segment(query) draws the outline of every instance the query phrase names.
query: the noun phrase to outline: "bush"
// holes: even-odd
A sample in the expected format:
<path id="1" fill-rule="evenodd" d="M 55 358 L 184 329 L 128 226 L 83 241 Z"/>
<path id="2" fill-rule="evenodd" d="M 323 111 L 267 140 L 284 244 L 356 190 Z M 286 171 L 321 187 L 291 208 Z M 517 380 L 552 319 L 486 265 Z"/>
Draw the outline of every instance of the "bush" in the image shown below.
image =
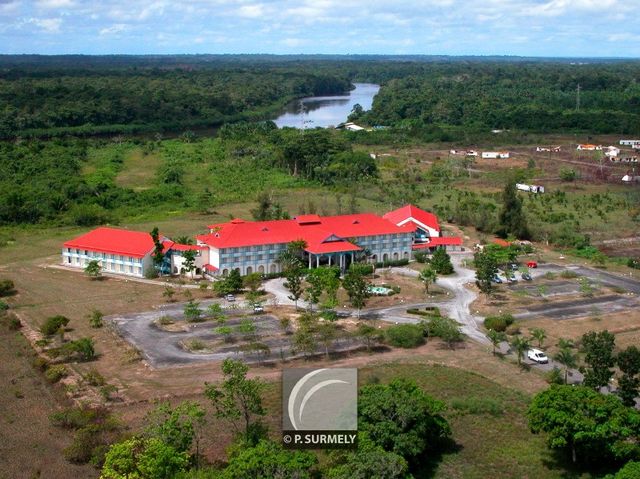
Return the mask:
<path id="1" fill-rule="evenodd" d="M 70 320 L 64 316 L 58 315 L 46 319 L 44 324 L 40 328 L 41 333 L 46 336 L 51 336 L 57 333 L 59 329 L 67 326 Z"/>
<path id="2" fill-rule="evenodd" d="M 90 325 L 93 328 L 99 328 L 103 327 L 103 318 L 104 316 L 102 312 L 96 309 L 94 309 L 90 314 L 89 312 L 88 318 Z"/>
<path id="3" fill-rule="evenodd" d="M 92 369 L 83 375 L 83 379 L 91 386 L 103 386 L 106 382 L 104 377 L 95 369 Z"/>
<path id="4" fill-rule="evenodd" d="M 32 364 L 34 368 L 39 370 L 42 372 L 46 371 L 49 366 L 49 361 L 44 358 L 38 356 L 34 359 Z"/>
<path id="5" fill-rule="evenodd" d="M 53 348 L 46 351 L 53 358 L 61 357 L 66 360 L 67 360 L 74 356 L 78 356 L 81 360 L 88 361 L 92 360 L 96 358 L 96 354 L 94 346 L 94 342 L 92 338 L 82 338 L 77 340 L 68 342 L 57 348 Z"/>
<path id="6" fill-rule="evenodd" d="M 14 294 L 15 294 L 15 286 L 13 281 L 12 280 L 4 279 L 5 280 L 0 280 L 0 297 L 7 296 Z"/>
<path id="7" fill-rule="evenodd" d="M 48 381 L 52 383 L 56 383 L 68 375 L 68 371 L 64 365 L 54 365 L 50 367 L 45 371 L 45 376 Z"/>
<path id="8" fill-rule="evenodd" d="M 629 268 L 640 269 L 640 259 L 636 258 L 628 258 L 627 263 L 626 263 Z"/>
<path id="9" fill-rule="evenodd" d="M 22 323 L 16 315 L 9 313 L 4 316 L 3 322 L 5 322 L 9 330 L 13 331 L 17 331 L 18 330 L 22 327 Z"/>
<path id="10" fill-rule="evenodd" d="M 378 262 L 375 264 L 376 268 L 382 268 L 391 267 L 404 266 L 409 264 L 409 260 L 407 259 L 402 259 L 398 260 L 394 260 L 390 261 Z"/>
<path id="11" fill-rule="evenodd" d="M 193 339 L 187 344 L 187 348 L 192 351 L 200 351 L 205 349 L 206 347 L 205 343 L 202 341 L 197 339 Z"/>
<path id="12" fill-rule="evenodd" d="M 428 336 L 439 337 L 451 347 L 453 347 L 454 343 L 459 342 L 463 340 L 463 335 L 457 322 L 447 317 L 434 316 L 427 325 Z"/>
<path id="13" fill-rule="evenodd" d="M 415 348 L 425 343 L 424 331 L 420 326 L 411 324 L 402 324 L 398 325 L 394 325 L 386 330 L 386 336 L 387 340 L 392 346 L 404 348 Z"/>
<path id="14" fill-rule="evenodd" d="M 163 315 L 157 321 L 158 324 L 161 325 L 165 326 L 168 325 L 175 323 L 174 322 L 173 318 L 169 316 Z"/>
<path id="15" fill-rule="evenodd" d="M 564 384 L 564 378 L 563 374 L 559 368 L 555 366 L 552 370 L 547 373 L 545 378 L 548 383 L 554 385 L 552 384 L 557 384 L 561 385 Z"/>
<path id="16" fill-rule="evenodd" d="M 0 312 L 1 312 L 5 311 L 9 309 L 9 305 L 5 302 L 0 300 Z"/>
<path id="17" fill-rule="evenodd" d="M 573 279 L 578 277 L 579 275 L 575 272 L 571 270 L 563 270 L 560 274 L 561 277 L 565 279 Z"/>
<path id="18" fill-rule="evenodd" d="M 427 317 L 441 316 L 440 309 L 435 306 L 426 306 L 423 310 L 415 308 L 410 308 L 406 310 L 407 313 Z"/>
<path id="19" fill-rule="evenodd" d="M 429 258 L 429 254 L 427 252 L 423 251 L 415 251 L 413 255 L 415 260 L 419 263 L 423 264 L 428 262 Z"/>
<path id="20" fill-rule="evenodd" d="M 515 319 L 510 313 L 505 313 L 495 316 L 489 316 L 485 318 L 484 325 L 487 330 L 493 330 L 497 332 L 504 332 L 508 327 L 514 323 Z"/>

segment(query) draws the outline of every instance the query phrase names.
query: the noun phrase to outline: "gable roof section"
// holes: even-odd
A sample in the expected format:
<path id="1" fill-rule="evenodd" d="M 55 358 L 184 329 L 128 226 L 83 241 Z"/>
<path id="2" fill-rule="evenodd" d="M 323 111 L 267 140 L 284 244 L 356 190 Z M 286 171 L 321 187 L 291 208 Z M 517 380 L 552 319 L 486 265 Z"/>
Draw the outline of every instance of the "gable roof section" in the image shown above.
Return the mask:
<path id="1" fill-rule="evenodd" d="M 100 227 L 64 243 L 64 247 L 95 251 L 112 254 L 124 255 L 132 257 L 141 258 L 151 252 L 154 248 L 154 243 L 150 234 L 146 232 L 132 231 L 123 229 L 107 227 Z"/>
<path id="2" fill-rule="evenodd" d="M 436 247 L 441 246 L 459 246 L 463 245 L 461 237 L 431 237 L 427 243 L 414 244 L 412 247 L 413 250 L 417 250 Z"/>
<path id="3" fill-rule="evenodd" d="M 425 211 L 413 205 L 407 205 L 385 214 L 383 218 L 397 225 L 403 225 L 412 222 L 422 227 L 427 227 L 435 230 L 439 232 L 440 228 L 437 217 L 433 214 Z"/>
<path id="4" fill-rule="evenodd" d="M 235 220 L 230 222 L 212 225 L 208 226 L 210 234 L 196 236 L 198 241 L 216 248 L 227 248 L 289 243 L 293 241 L 302 240 L 307 241 L 307 251 L 315 253 L 342 251 L 353 251 L 361 249 L 343 240 L 350 238 L 387 234 L 410 233 L 414 229 L 410 226 L 398 226 L 374 214 L 366 213 L 358 214 L 322 217 L 315 215 L 305 215 L 293 220 L 279 220 L 252 222 L 242 222 Z"/>

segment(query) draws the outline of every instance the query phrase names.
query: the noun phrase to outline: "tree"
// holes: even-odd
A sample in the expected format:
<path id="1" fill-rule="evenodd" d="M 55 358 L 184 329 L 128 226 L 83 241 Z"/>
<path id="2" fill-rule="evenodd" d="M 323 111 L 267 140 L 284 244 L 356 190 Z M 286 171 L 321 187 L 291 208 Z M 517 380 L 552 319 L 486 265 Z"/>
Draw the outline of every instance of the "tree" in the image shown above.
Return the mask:
<path id="1" fill-rule="evenodd" d="M 439 274 L 444 275 L 448 275 L 453 273 L 454 271 L 450 256 L 446 251 L 445 247 L 439 246 L 434 252 L 431 259 L 430 264 L 433 269 Z"/>
<path id="2" fill-rule="evenodd" d="M 297 353 L 302 352 L 305 357 L 316 352 L 317 344 L 316 332 L 318 324 L 318 320 L 317 316 L 311 313 L 303 313 L 298 319 L 298 326 L 292 337 L 292 349 Z"/>
<path id="3" fill-rule="evenodd" d="M 350 268 L 348 272 L 345 275 L 343 282 L 343 287 L 346 291 L 349 297 L 351 305 L 357 309 L 357 317 L 360 318 L 361 311 L 366 305 L 367 299 L 371 296 L 369 283 L 365 278 L 361 271 L 356 268 Z"/>
<path id="4" fill-rule="evenodd" d="M 309 452 L 284 450 L 279 444 L 266 439 L 262 439 L 254 445 L 242 445 L 245 447 L 237 447 L 229 459 L 228 465 L 220 475 L 221 479 L 241 479 L 252 478 L 259 479 L 282 478 L 309 479 L 315 476 L 316 457 Z"/>
<path id="5" fill-rule="evenodd" d="M 564 366 L 564 384 L 568 384 L 568 373 L 569 369 L 577 367 L 577 361 L 578 357 L 570 348 L 566 347 L 560 349 L 554 358 L 555 360 Z"/>
<path id="6" fill-rule="evenodd" d="M 630 346 L 618 353 L 616 360 L 617 365 L 623 374 L 619 381 L 619 395 L 625 405 L 632 407 L 635 405 L 635 398 L 638 396 L 640 384 L 640 349 L 635 346 Z"/>
<path id="7" fill-rule="evenodd" d="M 8 279 L 3 279 L 1 280 L 0 281 L 0 297 L 11 296 L 9 295 L 15 294 L 15 286 L 13 281 Z"/>
<path id="8" fill-rule="evenodd" d="M 640 433 L 640 412 L 624 406 L 615 395 L 603 395 L 590 388 L 581 386 L 552 385 L 549 389 L 537 394 L 534 398 L 527 413 L 532 433 L 546 432 L 549 447 L 569 453 L 573 462 L 590 462 L 595 464 L 599 462 L 627 460 L 640 452 L 638 441 Z"/>
<path id="9" fill-rule="evenodd" d="M 265 410 L 262 404 L 261 394 L 265 386 L 258 378 L 250 379 L 246 378 L 249 367 L 242 361 L 230 359 L 224 359 L 222 366 L 224 378 L 221 384 L 217 385 L 205 383 L 205 396 L 211 401 L 214 411 L 214 415 L 217 419 L 229 421 L 238 434 L 242 434 L 246 438 L 250 437 L 252 429 L 259 426 L 260 422 L 257 418 L 265 415 Z"/>
<path id="10" fill-rule="evenodd" d="M 131 478 L 142 479 L 172 479 L 178 474 L 187 470 L 189 464 L 188 453 L 179 451 L 157 438 L 145 439 L 134 437 L 134 438 L 112 445 L 105 456 L 105 460 L 101 473 L 101 479 L 127 479 Z"/>
<path id="11" fill-rule="evenodd" d="M 174 297 L 176 292 L 174 288 L 170 286 L 166 286 L 163 292 L 163 297 L 167 298 L 167 301 L 172 302 L 174 301 Z"/>
<path id="12" fill-rule="evenodd" d="M 408 466 L 407 461 L 401 456 L 395 453 L 386 451 L 382 448 L 371 441 L 367 434 L 360 432 L 358 435 L 358 448 L 356 451 L 333 455 L 338 458 L 327 471 L 325 476 L 329 479 L 367 479 L 371 478 L 382 479 L 409 479 Z"/>
<path id="13" fill-rule="evenodd" d="M 419 277 L 420 281 L 424 284 L 425 290 L 428 295 L 429 292 L 429 284 L 435 284 L 437 280 L 437 271 L 431 266 L 427 266 L 421 270 Z"/>
<path id="14" fill-rule="evenodd" d="M 454 344 L 463 340 L 463 335 L 457 322 L 451 318 L 440 316 L 435 316 L 430 319 L 427 329 L 429 336 L 438 337 L 445 341 L 450 348 L 453 348 Z"/>
<path id="15" fill-rule="evenodd" d="M 60 328 L 64 329 L 68 324 L 70 320 L 64 316 L 58 315 L 51 317 L 47 318 L 44 323 L 40 328 L 41 333 L 45 336 L 52 336 L 58 332 Z"/>
<path id="16" fill-rule="evenodd" d="M 145 420 L 147 424 L 144 431 L 144 436 L 148 438 L 155 438 L 170 446 L 179 452 L 190 452 L 195 440 L 196 448 L 195 454 L 198 455 L 198 444 L 199 440 L 198 433 L 199 429 L 204 423 L 205 410 L 196 402 L 187 401 L 179 403 L 174 409 L 169 402 L 160 403 L 146 416 Z"/>
<path id="17" fill-rule="evenodd" d="M 322 293 L 324 289 L 324 282 L 320 267 L 309 272 L 306 278 L 308 285 L 305 291 L 306 295 L 306 299 L 309 305 L 311 310 L 313 310 L 313 306 L 319 303 Z"/>
<path id="18" fill-rule="evenodd" d="M 234 269 L 229 273 L 228 277 L 223 280 L 227 283 L 228 287 L 232 292 L 236 292 L 241 291 L 243 287 L 243 283 L 242 278 L 238 269 Z"/>
<path id="19" fill-rule="evenodd" d="M 262 282 L 262 273 L 251 273 L 247 275 L 243 278 L 243 286 L 248 289 L 252 292 L 257 292 Z"/>
<path id="20" fill-rule="evenodd" d="M 530 239 L 530 233 L 528 229 L 526 217 L 522 209 L 522 201 L 518 198 L 515 181 L 509 181 L 505 186 L 503 193 L 503 207 L 499 217 L 499 228 L 497 234 L 504 238 L 511 236 L 520 239 Z"/>
<path id="21" fill-rule="evenodd" d="M 333 322 L 327 321 L 325 320 L 317 325 L 316 330 L 319 342 L 321 342 L 325 349 L 325 355 L 326 359 L 329 359 L 329 349 L 333 344 L 337 337 L 337 325 Z"/>
<path id="22" fill-rule="evenodd" d="M 183 261 L 182 266 L 186 272 L 190 275 L 195 269 L 196 251 L 191 249 L 182 252 Z"/>
<path id="23" fill-rule="evenodd" d="M 161 240 L 158 228 L 154 227 L 150 234 L 152 238 L 154 245 L 154 249 L 152 253 L 152 259 L 156 270 L 160 270 L 163 263 L 165 255 L 164 250 L 164 246 Z"/>
<path id="24" fill-rule="evenodd" d="M 630 461 L 623 467 L 618 471 L 612 479 L 636 479 L 640 478 L 640 461 Z"/>
<path id="25" fill-rule="evenodd" d="M 365 323 L 358 323 L 356 334 L 366 345 L 367 351 L 371 351 L 372 345 L 380 341 L 382 335 L 378 331 L 376 328 Z"/>
<path id="26" fill-rule="evenodd" d="M 492 344 L 493 348 L 492 354 L 495 355 L 496 353 L 496 349 L 500 344 L 506 340 L 506 334 L 503 332 L 499 332 L 492 329 L 490 329 L 487 335 Z"/>
<path id="27" fill-rule="evenodd" d="M 518 365 L 522 365 L 522 360 L 527 351 L 530 349 L 530 340 L 521 336 L 515 336 L 512 340 L 511 345 L 515 350 L 517 355 L 517 359 Z"/>
<path id="28" fill-rule="evenodd" d="M 395 379 L 386 385 L 378 384 L 363 386 L 358 397 L 359 431 L 367 433 L 372 442 L 386 451 L 395 453 L 408 460 L 420 457 L 421 461 L 426 460 L 427 455 L 436 451 L 450 438 L 451 432 L 449 424 L 441 414 L 445 409 L 445 404 L 426 395 L 413 381 L 405 379 Z"/>
<path id="29" fill-rule="evenodd" d="M 483 293 L 490 294 L 493 289 L 493 280 L 496 276 L 498 272 L 497 263 L 495 257 L 488 252 L 476 252 L 474 256 L 474 261 L 476 269 L 476 284 Z"/>
<path id="30" fill-rule="evenodd" d="M 305 266 L 303 260 L 305 250 L 307 247 L 307 241 L 300 239 L 289 243 L 284 251 L 280 253 L 277 261 L 281 265 L 281 269 L 286 272 L 290 269 L 300 269 Z"/>
<path id="31" fill-rule="evenodd" d="M 200 303 L 197 302 L 192 299 L 185 304 L 184 308 L 183 313 L 185 317 L 188 322 L 197 322 L 201 320 L 202 311 L 199 307 Z"/>
<path id="32" fill-rule="evenodd" d="M 87 317 L 89 321 L 90 326 L 93 328 L 101 328 L 103 325 L 103 320 L 104 314 L 100 311 L 96 309 L 93 309 L 88 315 Z"/>
<path id="33" fill-rule="evenodd" d="M 218 322 L 222 319 L 224 319 L 224 312 L 222 306 L 218 303 L 211 303 L 207 308 L 207 315 L 212 319 Z"/>
<path id="34" fill-rule="evenodd" d="M 294 301 L 295 307 L 297 311 L 298 304 L 297 304 L 302 295 L 304 291 L 303 287 L 304 271 L 300 268 L 286 268 L 285 271 L 285 276 L 286 280 L 283 285 L 290 293 L 287 299 Z"/>
<path id="35" fill-rule="evenodd" d="M 588 367 L 584 376 L 584 385 L 592 388 L 598 390 L 603 387 L 607 386 L 613 375 L 612 369 L 615 364 L 614 350 L 615 344 L 615 336 L 606 330 L 599 332 L 591 331 L 583 335 L 581 341 L 582 349 L 585 354 L 584 358 Z"/>
<path id="36" fill-rule="evenodd" d="M 544 341 L 547 337 L 546 332 L 544 329 L 540 328 L 534 328 L 530 331 L 532 336 L 538 343 L 538 348 L 542 348 Z"/>
<path id="37" fill-rule="evenodd" d="M 100 279 L 102 275 L 102 268 L 98 260 L 92 260 L 87 263 L 84 269 L 85 274 L 92 279 Z"/>

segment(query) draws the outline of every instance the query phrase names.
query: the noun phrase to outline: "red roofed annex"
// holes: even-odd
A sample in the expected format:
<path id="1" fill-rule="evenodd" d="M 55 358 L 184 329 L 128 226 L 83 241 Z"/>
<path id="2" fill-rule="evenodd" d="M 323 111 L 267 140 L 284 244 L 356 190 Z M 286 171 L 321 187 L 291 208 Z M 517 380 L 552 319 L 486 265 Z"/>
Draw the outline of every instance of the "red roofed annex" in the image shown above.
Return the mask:
<path id="1" fill-rule="evenodd" d="M 231 270 L 236 269 L 243 275 L 259 272 L 264 274 L 280 272 L 279 257 L 291 242 L 301 240 L 305 242 L 304 259 L 308 266 L 335 265 L 345 270 L 357 257 L 373 262 L 386 262 L 411 259 L 412 251 L 421 245 L 454 247 L 462 245 L 459 238 L 440 238 L 440 227 L 436 216 L 410 204 L 381 217 L 371 213 L 332 216 L 302 215 L 290 220 L 248 221 L 236 218 L 228 222 L 208 226 L 209 233 L 196 236 L 197 245 L 181 245 L 162 237 L 166 257 L 162 272 L 176 274 L 183 271 L 183 252 L 191 250 L 196 252 L 195 275 L 227 275 Z M 153 241 L 148 233 L 101 227 L 65 243 L 62 255 L 64 265 L 82 267 L 95 258 L 100 261 L 105 271 L 141 277 L 152 264 Z"/>

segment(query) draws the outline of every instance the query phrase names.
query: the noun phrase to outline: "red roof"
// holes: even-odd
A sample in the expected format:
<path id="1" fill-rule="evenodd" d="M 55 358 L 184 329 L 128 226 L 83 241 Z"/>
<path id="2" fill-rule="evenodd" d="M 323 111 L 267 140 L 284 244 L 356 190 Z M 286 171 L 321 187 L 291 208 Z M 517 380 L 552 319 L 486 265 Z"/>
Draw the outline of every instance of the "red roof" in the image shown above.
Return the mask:
<path id="1" fill-rule="evenodd" d="M 462 239 L 459 237 L 433 237 L 429 239 L 429 242 L 425 243 L 416 244 L 412 246 L 412 249 L 416 250 L 420 249 L 437 247 L 438 246 L 462 246 Z"/>
<path id="2" fill-rule="evenodd" d="M 383 217 L 397 225 L 404 224 L 408 222 L 416 224 L 416 221 L 437 231 L 440 231 L 440 228 L 437 217 L 433 214 L 423 210 L 413 205 L 407 205 L 385 214 Z"/>
<path id="3" fill-rule="evenodd" d="M 206 271 L 210 271 L 213 272 L 218 271 L 218 268 L 210 264 L 206 264 L 203 266 Z"/>
<path id="4" fill-rule="evenodd" d="M 99 227 L 85 234 L 64 243 L 64 247 L 80 249 L 127 256 L 141 258 L 151 252 L 154 248 L 154 243 L 150 234 L 148 233 L 108 227 Z"/>
<path id="5" fill-rule="evenodd" d="M 511 242 L 501 239 L 497 238 L 492 241 L 492 242 L 497 245 L 504 247 L 509 247 L 511 244 Z"/>
<path id="6" fill-rule="evenodd" d="M 198 241 L 216 248 L 226 248 L 288 243 L 298 240 L 304 240 L 307 244 L 307 251 L 314 253 L 341 251 L 354 251 L 360 249 L 353 244 L 342 241 L 348 238 L 387 234 L 408 233 L 413 232 L 413 227 L 408 225 L 400 227 L 374 214 L 366 213 L 346 215 L 322 217 L 315 215 L 304 215 L 293 220 L 279 220 L 252 222 L 235 220 L 227 223 L 223 223 L 209 226 L 210 234 L 196 236 Z"/>

